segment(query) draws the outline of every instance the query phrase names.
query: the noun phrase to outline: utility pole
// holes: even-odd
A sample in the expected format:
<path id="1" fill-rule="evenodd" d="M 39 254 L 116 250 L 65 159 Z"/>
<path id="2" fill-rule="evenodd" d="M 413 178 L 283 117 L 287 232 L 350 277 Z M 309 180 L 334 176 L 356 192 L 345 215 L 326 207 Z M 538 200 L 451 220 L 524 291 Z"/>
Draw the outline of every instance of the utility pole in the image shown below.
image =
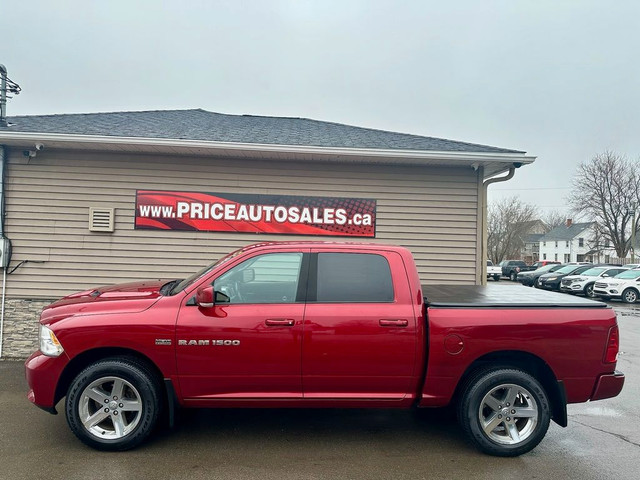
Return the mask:
<path id="1" fill-rule="evenodd" d="M 631 263 L 635 263 L 635 257 L 636 235 L 636 210 L 639 206 L 635 206 L 631 213 L 632 217 L 632 222 L 631 229 L 632 227 L 631 238 Z"/>

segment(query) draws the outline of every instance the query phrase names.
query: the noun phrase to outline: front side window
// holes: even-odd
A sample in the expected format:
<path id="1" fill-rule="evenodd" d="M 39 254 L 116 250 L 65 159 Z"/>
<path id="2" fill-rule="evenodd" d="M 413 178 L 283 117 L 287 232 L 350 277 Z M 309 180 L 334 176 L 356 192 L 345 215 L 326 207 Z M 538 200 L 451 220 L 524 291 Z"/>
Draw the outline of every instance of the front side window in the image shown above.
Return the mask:
<path id="1" fill-rule="evenodd" d="M 389 263 L 385 257 L 377 254 L 343 253 L 319 253 L 317 259 L 317 296 L 316 301 L 322 303 L 337 303 L 352 302 L 356 303 L 371 302 L 393 302 L 394 298 L 393 283 Z"/>
<path id="2" fill-rule="evenodd" d="M 300 272 L 303 254 L 296 252 L 291 253 L 276 253 L 260 255 L 249 259 L 237 265 L 216 279 L 213 284 L 216 295 L 216 303 L 241 304 L 295 303 L 297 297 Z"/>

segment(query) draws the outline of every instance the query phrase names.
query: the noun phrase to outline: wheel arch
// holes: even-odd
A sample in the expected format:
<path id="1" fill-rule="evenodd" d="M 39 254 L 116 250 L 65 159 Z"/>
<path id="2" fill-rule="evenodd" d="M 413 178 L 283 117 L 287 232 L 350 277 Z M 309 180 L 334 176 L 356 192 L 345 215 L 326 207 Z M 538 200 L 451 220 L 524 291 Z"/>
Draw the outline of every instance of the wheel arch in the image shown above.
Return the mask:
<path id="1" fill-rule="evenodd" d="M 530 374 L 540 382 L 549 396 L 551 404 L 552 420 L 562 427 L 567 427 L 566 395 L 563 382 L 558 380 L 550 366 L 541 358 L 528 352 L 520 351 L 498 351 L 481 356 L 468 366 L 457 385 L 452 402 L 457 403 L 462 392 L 465 388 L 468 381 L 481 371 L 503 368 L 516 368 Z"/>
<path id="2" fill-rule="evenodd" d="M 118 347 L 100 347 L 94 349 L 88 350 L 81 353 L 74 357 L 64 369 L 57 384 L 55 394 L 54 405 L 65 395 L 73 379 L 85 368 L 91 364 L 107 358 L 131 359 L 137 362 L 145 364 L 158 380 L 158 384 L 166 388 L 164 385 L 162 372 L 154 362 L 147 356 L 133 349 Z"/>

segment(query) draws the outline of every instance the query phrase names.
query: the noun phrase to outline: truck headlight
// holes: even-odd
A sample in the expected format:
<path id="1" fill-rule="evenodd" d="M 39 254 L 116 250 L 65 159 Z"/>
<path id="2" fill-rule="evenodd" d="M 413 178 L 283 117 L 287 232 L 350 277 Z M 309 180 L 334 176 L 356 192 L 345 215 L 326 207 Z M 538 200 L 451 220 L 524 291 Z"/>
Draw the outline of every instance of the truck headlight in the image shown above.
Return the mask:
<path id="1" fill-rule="evenodd" d="M 546 281 L 553 281 L 557 280 L 557 277 L 549 277 L 551 278 L 547 278 Z"/>
<path id="2" fill-rule="evenodd" d="M 53 331 L 44 325 L 40 325 L 39 334 L 39 344 L 40 350 L 44 355 L 52 357 L 56 357 L 62 354 L 64 350 Z"/>

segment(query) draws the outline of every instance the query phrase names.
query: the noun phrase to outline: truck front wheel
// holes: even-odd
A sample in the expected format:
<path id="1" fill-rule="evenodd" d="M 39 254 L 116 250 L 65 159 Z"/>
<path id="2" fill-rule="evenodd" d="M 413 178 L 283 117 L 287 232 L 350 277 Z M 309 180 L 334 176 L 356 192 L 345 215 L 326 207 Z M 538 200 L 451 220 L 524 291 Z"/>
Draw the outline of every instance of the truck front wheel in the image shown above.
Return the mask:
<path id="1" fill-rule="evenodd" d="M 515 282 L 517 279 L 517 273 L 515 272 L 511 272 L 510 277 L 511 281 Z"/>
<path id="2" fill-rule="evenodd" d="M 496 369 L 480 372 L 470 379 L 463 390 L 458 407 L 458 419 L 468 439 L 479 449 L 485 453 L 497 456 L 517 456 L 532 450 L 540 442 L 547 432 L 550 421 L 550 407 L 547 395 L 540 383 L 532 376 L 520 370 L 512 369 Z"/>
<path id="3" fill-rule="evenodd" d="M 157 420 L 161 403 L 158 382 L 144 364 L 132 359 L 106 359 L 90 365 L 78 374 L 70 385 L 66 398 L 66 411 L 67 421 L 72 431 L 83 443 L 100 450 L 127 450 L 133 448 L 143 441 L 151 432 Z"/>

